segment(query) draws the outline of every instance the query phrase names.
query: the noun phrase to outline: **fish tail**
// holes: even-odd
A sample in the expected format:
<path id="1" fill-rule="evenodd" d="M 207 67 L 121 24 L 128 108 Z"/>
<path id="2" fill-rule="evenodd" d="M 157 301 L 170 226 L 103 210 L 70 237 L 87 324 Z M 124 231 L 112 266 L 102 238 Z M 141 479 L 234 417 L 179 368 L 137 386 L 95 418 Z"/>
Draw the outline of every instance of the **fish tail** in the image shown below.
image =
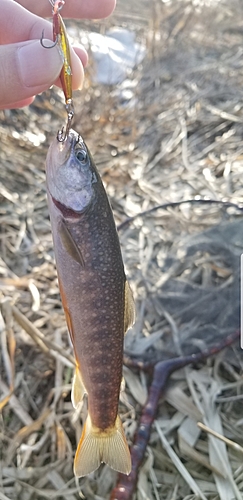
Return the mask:
<path id="1" fill-rule="evenodd" d="M 103 431 L 93 426 L 89 415 L 88 415 L 76 453 L 74 463 L 74 472 L 75 476 L 80 477 L 84 476 L 92 472 L 98 468 L 102 462 L 106 463 L 112 468 L 117 471 L 128 475 L 131 470 L 131 458 L 129 450 L 121 421 L 119 416 L 117 416 L 114 427 Z"/>

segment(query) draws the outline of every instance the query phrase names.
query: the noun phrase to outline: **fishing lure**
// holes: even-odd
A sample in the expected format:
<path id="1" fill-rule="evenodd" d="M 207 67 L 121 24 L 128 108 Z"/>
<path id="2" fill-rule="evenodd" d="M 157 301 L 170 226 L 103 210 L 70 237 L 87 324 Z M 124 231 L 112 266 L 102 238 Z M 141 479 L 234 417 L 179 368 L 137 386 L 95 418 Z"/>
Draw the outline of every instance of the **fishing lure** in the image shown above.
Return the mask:
<path id="1" fill-rule="evenodd" d="M 52 48 L 56 45 L 58 45 L 62 55 L 63 59 L 63 66 L 60 74 L 60 78 L 65 98 L 65 104 L 67 115 L 67 122 L 65 132 L 64 128 L 58 132 L 58 137 L 59 142 L 62 142 L 68 137 L 74 115 L 74 110 L 72 94 L 72 75 L 71 62 L 70 47 L 67 32 L 62 18 L 60 12 L 66 2 L 63 0 L 48 0 L 52 6 L 53 28 L 53 38 L 54 44 L 50 46 L 44 45 L 43 41 L 44 33 L 43 33 L 40 41 L 42 46 L 45 48 Z"/>

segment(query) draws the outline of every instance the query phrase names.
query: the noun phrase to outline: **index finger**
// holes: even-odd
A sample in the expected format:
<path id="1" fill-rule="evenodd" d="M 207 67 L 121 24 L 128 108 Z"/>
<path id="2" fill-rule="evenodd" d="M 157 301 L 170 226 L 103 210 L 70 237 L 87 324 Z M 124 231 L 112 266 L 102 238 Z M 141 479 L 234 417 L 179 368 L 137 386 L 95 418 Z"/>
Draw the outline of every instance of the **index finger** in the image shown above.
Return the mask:
<path id="1" fill-rule="evenodd" d="M 104 18 L 110 15 L 115 8 L 116 0 L 67 0 L 62 10 L 62 16 L 77 19 L 81 18 L 92 19 L 97 19 Z M 51 6 L 48 0 L 39 0 L 38 2 L 35 0 L 17 0 L 17 2 L 30 11 L 37 15 L 44 17 L 51 17 Z"/>

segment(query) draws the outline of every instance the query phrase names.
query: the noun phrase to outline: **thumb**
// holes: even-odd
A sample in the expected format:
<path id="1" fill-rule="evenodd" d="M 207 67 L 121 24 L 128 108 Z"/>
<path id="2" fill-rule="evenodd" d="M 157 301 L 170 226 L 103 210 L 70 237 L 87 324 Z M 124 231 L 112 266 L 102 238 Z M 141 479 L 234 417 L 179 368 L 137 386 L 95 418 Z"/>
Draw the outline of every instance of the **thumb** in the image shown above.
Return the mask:
<path id="1" fill-rule="evenodd" d="M 11 104 L 26 100 L 37 94 L 42 92 L 50 87 L 58 77 L 61 71 L 63 63 L 62 57 L 57 46 L 47 49 L 40 44 L 40 40 L 29 40 L 29 41 L 0 46 L 0 109 L 11 107 Z M 46 45 L 54 43 L 48 40 L 43 41 Z"/>

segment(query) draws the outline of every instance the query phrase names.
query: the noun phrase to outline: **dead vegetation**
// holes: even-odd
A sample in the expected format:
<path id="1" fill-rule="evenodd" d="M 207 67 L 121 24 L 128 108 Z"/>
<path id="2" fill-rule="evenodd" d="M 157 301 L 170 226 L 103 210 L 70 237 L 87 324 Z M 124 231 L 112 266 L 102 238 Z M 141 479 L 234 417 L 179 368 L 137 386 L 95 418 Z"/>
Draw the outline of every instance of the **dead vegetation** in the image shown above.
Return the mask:
<path id="1" fill-rule="evenodd" d="M 107 188 L 118 224 L 136 215 L 135 219 L 121 228 L 120 237 L 126 268 L 136 299 L 137 323 L 125 338 L 126 352 L 141 359 L 167 359 L 176 355 L 189 354 L 213 345 L 239 328 L 240 297 L 239 292 L 240 260 L 243 245 L 242 216 L 243 189 L 242 104 L 242 9 L 240 1 L 213 1 L 132 2 L 133 9 L 128 17 L 127 3 L 122 0 L 112 18 L 105 23 L 136 29 L 137 37 L 148 45 L 146 60 L 129 76 L 133 84 L 133 96 L 125 102 L 120 100 L 118 90 L 92 84 L 92 60 L 83 91 L 75 96 L 76 114 L 75 128 L 83 135 L 91 150 Z M 70 400 L 73 360 L 58 289 L 46 200 L 44 163 L 48 146 L 65 117 L 62 94 L 55 89 L 37 97 L 31 108 L 0 112 L 0 257 L 1 330 L 0 429 L 0 500 L 78 499 L 81 491 L 87 499 L 108 499 L 117 474 L 105 466 L 76 484 L 72 472 L 73 456 L 86 412 L 86 401 L 78 415 L 73 409 Z M 172 377 L 165 399 L 159 406 L 144 464 L 140 470 L 136 499 L 241 500 L 243 495 L 242 436 L 242 356 L 237 344 L 203 364 L 181 370 Z M 125 368 L 126 389 L 121 396 L 120 410 L 128 440 L 132 443 L 141 409 L 146 400 L 150 379 L 142 372 Z M 81 27 L 103 32 L 104 24 L 83 22 Z M 168 207 L 140 216 L 141 212 L 166 203 Z M 197 427 L 198 420 L 207 427 Z M 214 203 L 200 201 L 210 198 Z M 75 33 L 76 25 L 69 22 Z"/>

